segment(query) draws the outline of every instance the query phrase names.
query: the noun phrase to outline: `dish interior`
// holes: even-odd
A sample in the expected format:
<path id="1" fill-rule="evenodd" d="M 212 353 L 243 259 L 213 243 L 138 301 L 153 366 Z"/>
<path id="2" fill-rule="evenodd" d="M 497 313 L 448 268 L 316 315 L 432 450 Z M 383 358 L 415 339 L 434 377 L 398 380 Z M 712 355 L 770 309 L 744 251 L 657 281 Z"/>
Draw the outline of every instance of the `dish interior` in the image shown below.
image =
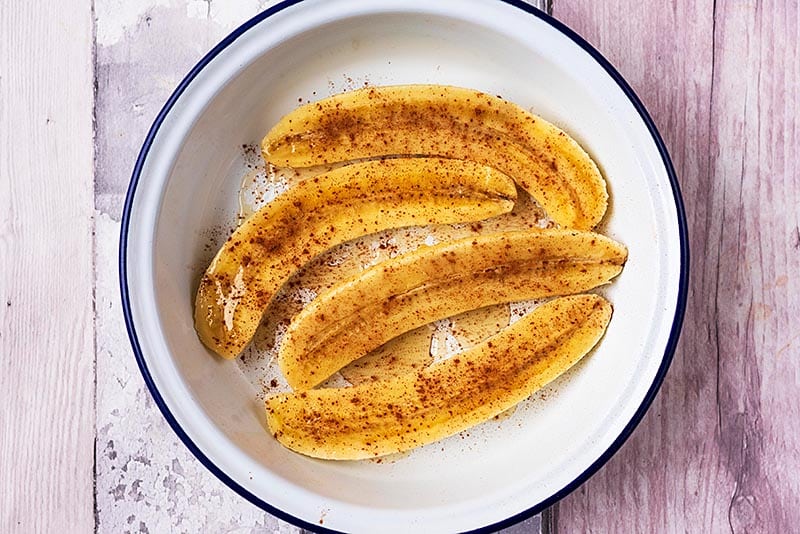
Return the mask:
<path id="1" fill-rule="evenodd" d="M 680 264 L 677 218 L 666 172 L 650 133 L 623 91 L 589 55 L 548 24 L 508 4 L 471 1 L 354 3 L 335 0 L 326 2 L 305 1 L 281 11 L 252 27 L 212 60 L 189 85 L 163 123 L 145 163 L 131 213 L 128 264 L 132 311 L 147 368 L 167 407 L 190 438 L 208 459 L 252 495 L 300 519 L 327 527 L 413 524 L 461 529 L 488 525 L 529 509 L 565 487 L 601 456 L 631 419 L 657 374 L 675 314 Z M 235 362 L 220 360 L 201 345 L 193 329 L 193 300 L 198 280 L 217 248 L 237 222 L 238 194 L 247 158 L 242 145 L 256 145 L 279 117 L 304 102 L 356 87 L 406 83 L 452 84 L 498 94 L 551 121 L 575 137 L 597 162 L 609 183 L 611 206 L 600 231 L 628 246 L 630 258 L 622 274 L 611 286 L 600 290 L 614 305 L 614 315 L 601 345 L 574 370 L 508 416 L 405 455 L 381 461 L 329 462 L 302 457 L 284 448 L 268 435 L 257 392 Z"/>

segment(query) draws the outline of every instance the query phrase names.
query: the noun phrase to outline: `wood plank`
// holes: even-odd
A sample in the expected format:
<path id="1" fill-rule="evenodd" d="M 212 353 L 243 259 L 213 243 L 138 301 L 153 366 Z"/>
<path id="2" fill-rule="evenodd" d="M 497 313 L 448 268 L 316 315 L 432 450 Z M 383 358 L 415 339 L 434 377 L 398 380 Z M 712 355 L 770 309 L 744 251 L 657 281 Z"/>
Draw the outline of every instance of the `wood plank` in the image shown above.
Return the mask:
<path id="1" fill-rule="evenodd" d="M 238 496 L 201 465 L 171 430 L 153 402 L 135 362 L 123 323 L 117 271 L 117 255 L 121 210 L 133 163 L 150 124 L 176 85 L 191 67 L 233 28 L 274 1 L 226 2 L 139 0 L 134 1 L 96 0 L 97 66 L 96 144 L 97 160 L 96 187 L 96 288 L 97 416 L 96 465 L 97 532 L 265 532 L 296 533 L 300 530 L 266 513 Z"/>
<path id="2" fill-rule="evenodd" d="M 105 532 L 146 529 L 152 532 L 175 530 L 216 532 L 239 528 L 257 531 L 297 532 L 295 528 L 250 505 L 218 481 L 182 446 L 154 405 L 136 367 L 125 332 L 118 292 L 116 255 L 121 209 L 133 162 L 149 125 L 179 80 L 203 54 L 234 27 L 272 2 L 209 3 L 185 0 L 168 3 L 158 0 L 139 0 L 122 4 L 117 0 L 96 0 L 97 26 L 97 150 L 96 200 L 97 400 L 97 477 L 98 531 Z M 539 516 L 508 529 L 512 533 L 539 533 Z M 531 0 L 534 5 L 543 6 L 545 0 Z"/>
<path id="3" fill-rule="evenodd" d="M 606 467 L 558 506 L 558 532 L 693 532 L 790 532 L 800 523 L 800 441 L 796 422 L 800 412 L 800 373 L 794 361 L 800 352 L 797 317 L 800 310 L 800 283 L 796 275 L 800 266 L 800 167 L 794 157 L 800 148 L 798 129 L 800 102 L 800 9 L 797 2 L 719 0 L 715 2 L 642 3 L 629 0 L 602 2 L 555 0 L 555 15 L 587 37 L 615 64 L 643 98 L 670 147 L 686 200 L 693 251 L 689 306 L 680 347 L 661 394 L 632 438 Z"/>
<path id="4" fill-rule="evenodd" d="M 91 0 L 76 0 L 53 16 L 52 6 L 42 2 L 4 2 L 0 9 L 0 401 L 0 532 L 92 531 L 94 525 L 93 492 L 94 415 L 93 411 L 92 224 L 93 187 L 92 112 L 93 101 Z"/>

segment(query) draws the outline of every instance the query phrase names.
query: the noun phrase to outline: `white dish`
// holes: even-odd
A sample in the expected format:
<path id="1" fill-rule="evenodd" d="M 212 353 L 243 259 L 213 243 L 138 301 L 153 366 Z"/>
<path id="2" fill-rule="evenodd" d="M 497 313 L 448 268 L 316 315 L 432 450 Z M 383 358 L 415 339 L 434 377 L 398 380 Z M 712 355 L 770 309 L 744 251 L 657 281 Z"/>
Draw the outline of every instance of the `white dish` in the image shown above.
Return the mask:
<path id="1" fill-rule="evenodd" d="M 122 295 L 130 337 L 145 380 L 165 417 L 193 453 L 229 486 L 260 507 L 305 528 L 351 531 L 413 532 L 496 529 L 528 517 L 567 494 L 603 464 L 616 451 L 642 417 L 662 381 L 677 341 L 685 304 L 688 252 L 683 211 L 674 173 L 662 141 L 638 99 L 612 67 L 584 41 L 562 25 L 521 2 L 474 0 L 379 0 L 306 0 L 285 2 L 248 21 L 210 52 L 180 84 L 151 128 L 135 168 L 123 218 L 120 255 Z M 627 245 L 631 256 L 621 276 L 604 293 L 614 305 L 614 316 L 603 342 L 576 370 L 556 383 L 546 401 L 530 401 L 512 416 L 390 462 L 324 462 L 287 451 L 266 433 L 263 410 L 250 383 L 236 364 L 214 357 L 200 344 L 193 328 L 193 292 L 209 257 L 208 229 L 232 226 L 242 171 L 242 144 L 256 144 L 272 124 L 303 101 L 365 84 L 430 83 L 459 85 L 502 95 L 566 129 L 593 155 L 608 180 L 612 202 L 602 231 Z"/>

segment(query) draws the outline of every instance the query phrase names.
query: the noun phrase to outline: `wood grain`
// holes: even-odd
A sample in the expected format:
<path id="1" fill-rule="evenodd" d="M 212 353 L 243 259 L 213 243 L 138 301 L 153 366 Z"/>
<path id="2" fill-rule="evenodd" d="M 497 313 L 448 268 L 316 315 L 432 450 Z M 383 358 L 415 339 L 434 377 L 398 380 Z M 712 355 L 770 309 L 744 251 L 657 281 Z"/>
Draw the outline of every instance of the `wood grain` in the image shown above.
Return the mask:
<path id="1" fill-rule="evenodd" d="M 92 195 L 92 107 L 93 101 L 91 0 L 76 0 L 53 16 L 52 7 L 43 2 L 4 2 L 0 8 L 0 403 L 0 532 L 87 532 L 93 530 L 93 488 L 94 417 L 93 410 Z"/>
<path id="2" fill-rule="evenodd" d="M 555 15 L 590 40 L 614 63 L 642 97 L 668 143 L 686 200 L 693 254 L 689 304 L 680 347 L 661 393 L 638 430 L 612 461 L 591 480 L 558 505 L 557 532 L 792 532 L 800 522 L 800 433 L 798 426 L 800 389 L 798 315 L 800 311 L 800 207 L 800 167 L 795 156 L 800 150 L 800 9 L 797 2 L 729 0 L 661 3 L 626 1 L 555 0 Z"/>

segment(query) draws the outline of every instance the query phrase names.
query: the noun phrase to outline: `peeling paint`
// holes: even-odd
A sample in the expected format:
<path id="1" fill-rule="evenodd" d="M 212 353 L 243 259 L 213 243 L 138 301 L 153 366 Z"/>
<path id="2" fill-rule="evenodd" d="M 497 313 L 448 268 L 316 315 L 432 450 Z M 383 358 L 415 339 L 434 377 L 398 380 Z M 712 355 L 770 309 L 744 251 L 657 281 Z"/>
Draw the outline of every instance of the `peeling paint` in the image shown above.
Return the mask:
<path id="1" fill-rule="evenodd" d="M 96 0 L 96 73 L 97 93 L 95 105 L 96 125 L 96 148 L 95 208 L 119 220 L 133 165 L 146 134 L 155 117 L 181 79 L 203 55 L 225 36 L 248 19 L 276 2 L 272 0 L 235 0 L 220 2 L 197 0 L 140 0 L 132 3 L 122 0 Z"/>
<path id="2" fill-rule="evenodd" d="M 96 240 L 97 362 L 96 488 L 98 532 L 261 532 L 298 533 L 298 529 L 264 512 L 241 498 L 225 486 L 201 465 L 177 438 L 153 403 L 141 376 L 130 348 L 123 322 L 119 297 L 116 258 L 120 225 L 107 214 L 96 212 L 95 217 Z"/>
<path id="3" fill-rule="evenodd" d="M 95 4 L 96 30 L 96 39 L 98 47 L 111 45 L 121 40 L 125 34 L 126 30 L 135 26 L 143 21 L 148 11 L 157 6 L 170 4 L 170 0 L 150 0 L 133 2 L 125 0 L 97 0 Z"/>

